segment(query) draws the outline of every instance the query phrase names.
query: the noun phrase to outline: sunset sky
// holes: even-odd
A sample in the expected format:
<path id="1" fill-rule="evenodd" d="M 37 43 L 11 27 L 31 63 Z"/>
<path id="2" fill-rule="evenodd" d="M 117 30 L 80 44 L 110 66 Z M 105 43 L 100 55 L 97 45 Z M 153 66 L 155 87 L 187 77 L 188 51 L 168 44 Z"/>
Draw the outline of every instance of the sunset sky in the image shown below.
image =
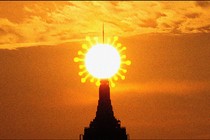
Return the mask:
<path id="1" fill-rule="evenodd" d="M 25 139 L 34 138 L 39 139 L 52 138 L 79 139 L 79 134 L 84 133 L 84 129 L 95 116 L 98 98 L 98 87 L 89 82 L 82 84 L 78 75 L 79 69 L 77 64 L 72 61 L 85 42 L 85 36 L 96 37 L 101 37 L 102 24 L 105 23 L 105 37 L 118 36 L 121 44 L 127 47 L 126 55 L 132 62 L 131 66 L 127 67 L 126 79 L 117 81 L 116 87 L 111 88 L 111 96 L 112 104 L 116 118 L 120 119 L 131 139 L 147 139 L 196 138 L 210 139 L 210 42 L 210 2 L 140 2 L 136 1 L 106 2 L 40 2 L 2 2 L 0 4 L 0 139 L 12 138 Z"/>

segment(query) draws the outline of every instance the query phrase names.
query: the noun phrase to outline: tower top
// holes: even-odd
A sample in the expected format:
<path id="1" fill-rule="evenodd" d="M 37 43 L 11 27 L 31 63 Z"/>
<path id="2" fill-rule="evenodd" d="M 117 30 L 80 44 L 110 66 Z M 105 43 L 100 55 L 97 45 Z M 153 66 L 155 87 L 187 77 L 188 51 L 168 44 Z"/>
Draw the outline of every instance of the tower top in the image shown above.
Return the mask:
<path id="1" fill-rule="evenodd" d="M 100 84 L 103 85 L 109 85 L 109 81 L 106 79 L 102 79 L 101 81 L 100 79 Z"/>
<path id="2" fill-rule="evenodd" d="M 115 118 L 111 103 L 110 94 L 109 81 L 105 79 L 103 79 L 99 82 L 101 82 L 99 89 L 99 97 L 97 109 L 96 113 L 96 117 L 90 123 L 89 127 L 86 127 L 84 130 L 83 140 L 128 140 L 128 138 L 126 132 L 126 128 L 122 127 L 121 128 L 120 120 L 118 120 Z"/>

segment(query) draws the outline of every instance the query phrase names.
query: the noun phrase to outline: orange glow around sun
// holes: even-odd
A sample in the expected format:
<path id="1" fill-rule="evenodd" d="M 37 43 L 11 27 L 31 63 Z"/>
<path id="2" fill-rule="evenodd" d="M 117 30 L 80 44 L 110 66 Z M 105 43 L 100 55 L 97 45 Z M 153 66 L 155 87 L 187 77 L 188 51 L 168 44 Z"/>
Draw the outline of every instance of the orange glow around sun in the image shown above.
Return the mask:
<path id="1" fill-rule="evenodd" d="M 131 61 L 126 59 L 126 55 L 124 54 L 126 49 L 126 47 L 121 45 L 121 43 L 118 43 L 118 37 L 116 36 L 112 38 L 114 39 L 108 38 L 106 43 L 100 43 L 98 37 L 94 37 L 92 40 L 90 37 L 86 37 L 87 44 L 83 44 L 82 46 L 82 50 L 78 50 L 78 57 L 74 57 L 74 62 L 76 62 L 80 63 L 79 66 L 80 71 L 79 72 L 79 76 L 81 76 L 81 82 L 84 83 L 89 79 L 90 82 L 95 82 L 98 87 L 100 84 L 100 80 L 103 79 L 108 79 L 110 82 L 112 87 L 116 86 L 115 85 L 115 80 L 116 82 L 119 78 L 123 80 L 126 79 L 124 75 L 127 71 L 125 68 L 126 65 L 130 65 Z"/>

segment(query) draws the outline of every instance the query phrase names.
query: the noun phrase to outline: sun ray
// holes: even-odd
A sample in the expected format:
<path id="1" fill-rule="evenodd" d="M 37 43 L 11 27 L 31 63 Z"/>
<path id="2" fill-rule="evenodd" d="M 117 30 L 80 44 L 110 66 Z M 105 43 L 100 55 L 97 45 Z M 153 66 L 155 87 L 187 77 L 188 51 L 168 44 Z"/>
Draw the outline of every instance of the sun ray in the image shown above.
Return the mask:
<path id="1" fill-rule="evenodd" d="M 131 61 L 129 60 L 125 60 L 127 61 L 122 62 L 123 64 L 130 65 L 131 63 Z"/>
<path id="2" fill-rule="evenodd" d="M 100 80 L 102 80 L 98 77 L 94 77 L 88 70 L 86 64 L 87 55 L 90 50 L 98 44 L 100 44 L 99 39 L 98 37 L 93 37 L 93 39 L 91 39 L 88 35 L 86 38 L 87 43 L 82 44 L 82 49 L 84 50 L 79 50 L 77 53 L 78 57 L 76 57 L 74 58 L 74 62 L 80 63 L 79 66 L 80 71 L 78 72 L 79 76 L 81 76 L 81 82 L 84 83 L 88 80 L 89 82 L 94 83 L 95 81 L 96 86 L 99 86 L 100 84 Z M 124 80 L 125 78 L 124 74 L 127 73 L 125 66 L 127 66 L 131 64 L 131 60 L 127 60 L 127 56 L 125 54 L 126 47 L 124 46 L 122 46 L 122 44 L 118 42 L 118 37 L 116 36 L 114 36 L 112 40 L 109 36 L 107 39 L 105 44 L 101 46 L 107 45 L 116 49 L 119 54 L 120 59 L 120 63 L 119 67 L 117 71 L 113 76 L 107 77 L 107 78 L 110 82 L 111 87 L 115 87 L 115 82 L 119 80 L 119 79 Z M 107 57 L 108 58 L 110 57 L 110 53 Z"/>
<path id="3" fill-rule="evenodd" d="M 98 37 L 94 37 L 94 40 L 97 45 L 99 42 Z"/>
<path id="4" fill-rule="evenodd" d="M 95 79 L 93 76 L 90 80 L 91 84 L 92 83 L 96 80 Z"/>
<path id="5" fill-rule="evenodd" d="M 85 83 L 87 79 L 90 75 L 91 74 L 87 74 L 85 77 L 81 78 L 81 82 L 84 83 Z"/>
<path id="6" fill-rule="evenodd" d="M 126 50 L 126 47 L 124 47 L 120 49 L 119 51 L 121 54 L 121 52 Z"/>
<path id="7" fill-rule="evenodd" d="M 85 53 L 81 51 L 80 51 L 78 51 L 78 55 L 83 55 L 84 57 Z"/>
<path id="8" fill-rule="evenodd" d="M 88 71 L 84 70 L 82 72 L 81 70 L 78 74 L 81 76 Z"/>
<path id="9" fill-rule="evenodd" d="M 111 45 L 114 46 L 115 42 L 119 39 L 117 38 L 119 37 L 115 36 Z"/>
<path id="10" fill-rule="evenodd" d="M 122 55 L 121 58 L 122 59 L 126 59 L 126 55 Z"/>
<path id="11" fill-rule="evenodd" d="M 118 76 L 116 75 L 112 78 L 116 81 L 118 80 Z"/>
<path id="12" fill-rule="evenodd" d="M 119 48 L 122 46 L 121 43 L 116 43 L 118 44 L 114 47 Z"/>
<path id="13" fill-rule="evenodd" d="M 86 67 L 83 65 L 79 65 L 79 69 L 84 69 Z"/>
<path id="14" fill-rule="evenodd" d="M 121 70 L 124 74 L 125 72 L 126 74 L 127 70 L 123 68 L 120 68 L 120 72 Z"/>
<path id="15" fill-rule="evenodd" d="M 125 79 L 125 75 L 124 77 L 121 73 L 117 73 L 117 74 L 123 81 Z"/>
<path id="16" fill-rule="evenodd" d="M 82 47 L 83 49 L 88 50 L 90 48 L 87 44 L 83 44 Z"/>
<path id="17" fill-rule="evenodd" d="M 86 38 L 86 42 L 87 40 L 91 47 L 93 44 L 90 37 L 88 35 Z"/>
<path id="18" fill-rule="evenodd" d="M 111 78 L 109 81 L 111 85 L 111 87 L 115 87 L 115 84 L 113 80 Z"/>
<path id="19" fill-rule="evenodd" d="M 99 78 L 96 82 L 96 86 L 99 86 L 100 85 L 100 81 Z"/>
<path id="20" fill-rule="evenodd" d="M 81 62 L 85 60 L 83 58 L 75 57 L 74 60 L 74 62 Z"/>

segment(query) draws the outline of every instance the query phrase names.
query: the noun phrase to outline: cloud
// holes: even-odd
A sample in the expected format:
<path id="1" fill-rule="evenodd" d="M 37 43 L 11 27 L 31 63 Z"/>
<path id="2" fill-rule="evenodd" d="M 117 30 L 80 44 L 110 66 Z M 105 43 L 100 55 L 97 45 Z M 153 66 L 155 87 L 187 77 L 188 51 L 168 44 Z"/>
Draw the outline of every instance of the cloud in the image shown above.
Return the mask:
<path id="1" fill-rule="evenodd" d="M 143 22 L 138 25 L 142 27 L 147 27 L 156 28 L 157 27 L 157 23 L 156 20 L 152 19 L 148 19 L 140 21 Z"/>
<path id="2" fill-rule="evenodd" d="M 190 18 L 197 18 L 201 15 L 198 13 L 189 13 L 185 15 L 187 16 L 185 17 Z"/>
<path id="3" fill-rule="evenodd" d="M 62 42 L 71 39 L 83 39 L 86 35 L 97 36 L 101 35 L 101 27 L 103 22 L 105 22 L 106 37 L 115 35 L 127 37 L 140 34 L 151 33 L 176 33 L 174 34 L 209 32 L 209 30 L 202 30 L 199 28 L 209 25 L 208 14 L 210 9 L 202 9 L 194 2 L 188 2 L 187 7 L 185 3 L 175 2 L 170 3 L 166 2 L 127 2 L 121 1 L 119 2 L 32 2 L 34 3 L 26 2 L 21 3 L 13 2 L 9 3 L 7 2 L 1 3 L 0 18 L 0 25 L 1 33 L 5 34 L 0 36 L 1 48 L 19 43 L 37 43 L 41 44 L 43 42 Z M 5 7 L 16 7 L 11 10 L 6 9 Z M 199 5 L 208 5 L 204 2 Z M 20 16 L 14 16 L 13 12 Z"/>
<path id="4" fill-rule="evenodd" d="M 114 89 L 115 92 L 120 93 L 126 92 L 137 93 L 147 94 L 152 93 L 152 94 L 157 93 L 157 94 L 160 93 L 177 94 L 181 94 L 182 95 L 201 92 L 205 92 L 210 91 L 210 82 L 196 81 L 160 81 L 156 80 L 158 81 L 153 81 L 142 83 L 144 82 L 138 83 L 129 83 L 120 85 L 119 88 Z"/>
<path id="5" fill-rule="evenodd" d="M 197 5 L 203 8 L 207 8 L 210 7 L 210 2 L 208 1 L 196 1 L 196 5 Z"/>
<path id="6" fill-rule="evenodd" d="M 204 32 L 208 33 L 210 30 L 210 24 L 202 27 L 197 28 L 197 30 L 201 31 L 199 32 Z"/>

